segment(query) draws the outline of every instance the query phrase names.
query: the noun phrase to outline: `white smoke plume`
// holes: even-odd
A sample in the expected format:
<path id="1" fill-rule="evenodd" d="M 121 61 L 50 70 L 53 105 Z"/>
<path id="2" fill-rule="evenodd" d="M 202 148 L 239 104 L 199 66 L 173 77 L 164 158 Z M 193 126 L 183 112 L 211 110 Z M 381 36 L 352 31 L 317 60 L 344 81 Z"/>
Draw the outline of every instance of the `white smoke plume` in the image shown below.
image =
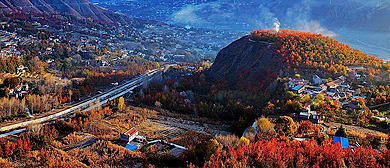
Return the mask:
<path id="1" fill-rule="evenodd" d="M 277 18 L 273 18 L 273 25 L 274 27 L 273 28 L 276 33 L 278 33 L 280 29 L 280 26 L 281 24 Z"/>
<path id="2" fill-rule="evenodd" d="M 338 35 L 332 31 L 329 30 L 322 26 L 321 26 L 320 22 L 316 21 L 308 21 L 310 22 L 306 22 L 302 27 L 300 27 L 302 30 L 311 32 L 321 34 L 325 36 L 332 37 L 330 38 L 334 38 Z"/>

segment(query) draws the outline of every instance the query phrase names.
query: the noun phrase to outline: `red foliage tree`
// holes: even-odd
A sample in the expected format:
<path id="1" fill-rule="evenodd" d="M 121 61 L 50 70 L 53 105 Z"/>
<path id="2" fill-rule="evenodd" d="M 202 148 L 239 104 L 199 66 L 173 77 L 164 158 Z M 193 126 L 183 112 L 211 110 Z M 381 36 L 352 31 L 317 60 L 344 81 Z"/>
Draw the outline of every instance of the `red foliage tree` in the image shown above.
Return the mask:
<path id="1" fill-rule="evenodd" d="M 226 147 L 219 149 L 211 156 L 210 160 L 206 162 L 204 166 L 212 168 L 233 167 L 241 167 L 244 165 L 248 167 L 389 167 L 389 151 L 385 150 L 380 152 L 375 151 L 371 148 L 360 147 L 353 150 L 349 148 L 343 149 L 340 144 L 333 144 L 328 141 L 323 143 L 322 145 L 318 145 L 316 141 L 312 140 L 308 140 L 300 142 L 296 141 L 286 141 L 279 139 L 273 139 L 269 141 L 260 141 L 235 149 L 230 147 Z"/>

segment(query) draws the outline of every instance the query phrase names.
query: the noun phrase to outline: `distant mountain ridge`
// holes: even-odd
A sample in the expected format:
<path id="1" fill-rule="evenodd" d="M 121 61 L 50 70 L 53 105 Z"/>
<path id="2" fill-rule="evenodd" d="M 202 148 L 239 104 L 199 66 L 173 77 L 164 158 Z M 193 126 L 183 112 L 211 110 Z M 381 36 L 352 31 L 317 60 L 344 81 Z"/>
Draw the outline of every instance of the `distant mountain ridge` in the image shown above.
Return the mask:
<path id="1" fill-rule="evenodd" d="M 91 18 L 98 21 L 109 23 L 114 23 L 123 20 L 121 15 L 110 10 L 99 7 L 90 2 L 86 0 L 0 0 L 0 13 L 4 13 L 18 11 L 22 11 L 36 13 L 71 15 L 81 19 L 86 19 Z"/>

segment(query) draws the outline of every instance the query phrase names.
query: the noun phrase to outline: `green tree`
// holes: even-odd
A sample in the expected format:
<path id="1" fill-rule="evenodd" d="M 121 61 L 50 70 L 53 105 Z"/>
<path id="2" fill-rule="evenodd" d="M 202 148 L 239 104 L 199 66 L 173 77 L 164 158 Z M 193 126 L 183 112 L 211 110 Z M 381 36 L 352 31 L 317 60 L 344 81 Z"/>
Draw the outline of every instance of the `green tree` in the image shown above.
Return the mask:
<path id="1" fill-rule="evenodd" d="M 315 102 L 319 104 L 320 103 L 325 100 L 325 98 L 323 94 L 318 94 L 315 99 Z"/>
<path id="2" fill-rule="evenodd" d="M 186 154 L 187 159 L 189 162 L 194 164 L 199 167 L 203 165 L 206 162 L 204 161 L 208 161 L 210 158 L 215 152 L 219 144 L 218 143 L 216 140 L 211 140 L 209 141 L 197 144 L 195 147 L 187 151 Z"/>
<path id="3" fill-rule="evenodd" d="M 239 146 L 246 146 L 250 144 L 250 140 L 244 137 L 241 137 L 239 141 Z"/>

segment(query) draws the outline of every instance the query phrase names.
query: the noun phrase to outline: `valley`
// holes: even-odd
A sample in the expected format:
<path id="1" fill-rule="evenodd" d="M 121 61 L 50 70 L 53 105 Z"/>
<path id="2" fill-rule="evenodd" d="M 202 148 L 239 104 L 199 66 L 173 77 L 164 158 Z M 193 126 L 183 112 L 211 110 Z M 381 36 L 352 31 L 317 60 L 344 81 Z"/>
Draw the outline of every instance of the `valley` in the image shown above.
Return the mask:
<path id="1" fill-rule="evenodd" d="M 359 0 L 305 1 L 198 0 L 168 1 L 154 0 L 145 1 L 107 0 L 0 0 L 0 167 L 205 167 L 209 168 L 244 167 L 390 167 L 390 64 L 388 60 L 388 47 L 387 14 L 389 10 L 387 1 L 368 2 Z"/>

